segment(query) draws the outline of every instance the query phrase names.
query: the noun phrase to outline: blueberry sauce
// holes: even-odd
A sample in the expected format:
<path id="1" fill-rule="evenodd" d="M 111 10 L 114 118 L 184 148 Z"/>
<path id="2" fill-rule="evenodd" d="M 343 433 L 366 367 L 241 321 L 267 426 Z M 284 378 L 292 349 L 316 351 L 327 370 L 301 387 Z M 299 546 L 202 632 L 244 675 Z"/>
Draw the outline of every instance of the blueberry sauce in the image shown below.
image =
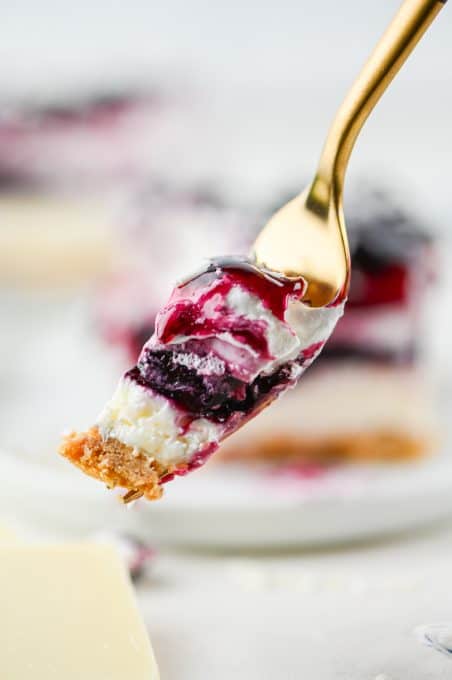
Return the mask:
<path id="1" fill-rule="evenodd" d="M 218 448 L 218 444 L 214 443 L 210 443 L 196 453 L 185 466 L 177 468 L 177 469 L 161 477 L 160 483 L 164 484 L 172 480 L 177 476 L 184 476 L 190 472 L 203 466 L 208 459 Z"/>
<path id="2" fill-rule="evenodd" d="M 179 336 L 206 338 L 226 333 L 230 334 L 238 342 L 246 344 L 265 358 L 270 358 L 264 322 L 260 321 L 251 321 L 244 317 L 239 317 L 231 312 L 224 304 L 224 299 L 234 284 L 230 276 L 213 281 L 206 291 L 195 300 L 184 298 L 173 297 L 168 304 L 157 317 L 156 324 L 156 332 L 159 342 L 166 344 L 172 341 Z M 206 316 L 206 306 L 212 306 L 213 316 Z M 208 282 L 200 280 L 200 285 Z"/>
<path id="3" fill-rule="evenodd" d="M 298 360 L 301 364 L 304 367 L 308 366 L 315 359 L 318 354 L 322 349 L 325 343 L 322 341 L 311 344 L 309 347 L 308 347 L 303 350 L 301 356 Z"/>
<path id="4" fill-rule="evenodd" d="M 260 299 L 264 306 L 271 311 L 276 318 L 283 321 L 289 300 L 298 300 L 302 298 L 306 288 L 306 284 L 303 278 L 290 278 L 279 276 L 273 272 L 260 268 L 251 261 L 241 257 L 224 257 L 210 260 L 206 269 L 180 284 L 173 293 L 170 302 L 193 297 L 193 293 L 211 282 L 214 293 L 221 293 L 224 297 L 234 285 L 238 285 Z M 206 296 L 198 299 L 203 301 L 208 300 L 212 294 L 207 290 Z"/>
<path id="5" fill-rule="evenodd" d="M 233 287 L 239 286 L 258 298 L 266 308 L 270 310 L 275 317 L 283 321 L 289 300 L 300 299 L 305 291 L 305 282 L 301 279 L 280 278 L 258 268 L 247 260 L 236 258 L 224 258 L 211 261 L 206 270 L 179 285 L 173 292 L 168 304 L 156 318 L 156 334 L 160 343 L 166 344 L 181 336 L 205 338 L 228 333 L 239 343 L 247 345 L 264 358 L 272 358 L 268 348 L 265 322 L 238 316 L 225 305 L 225 299 Z"/>
<path id="6" fill-rule="evenodd" d="M 142 355 L 139 364 L 127 373 L 126 377 L 170 399 L 192 419 L 207 418 L 218 423 L 226 423 L 235 412 L 246 416 L 261 408 L 283 390 L 294 383 L 300 371 L 298 362 L 288 362 L 269 375 L 259 375 L 250 384 L 226 374 L 219 376 L 201 376 L 197 371 L 173 362 L 173 352 L 169 350 L 156 350 L 146 349 Z"/>

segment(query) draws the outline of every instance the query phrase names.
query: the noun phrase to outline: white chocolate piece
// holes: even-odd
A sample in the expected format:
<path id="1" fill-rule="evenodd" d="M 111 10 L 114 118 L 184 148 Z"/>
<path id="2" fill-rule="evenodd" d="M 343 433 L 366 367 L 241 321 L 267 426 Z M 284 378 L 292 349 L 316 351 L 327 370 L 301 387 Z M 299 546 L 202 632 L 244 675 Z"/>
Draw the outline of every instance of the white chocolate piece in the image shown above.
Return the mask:
<path id="1" fill-rule="evenodd" d="M 1 677 L 10 680 L 94 680 L 158 680 L 159 674 L 144 624 L 140 616 L 129 579 L 120 558 L 111 546 L 97 545 L 59 545 L 51 546 L 0 546 L 0 606 L 2 614 L 0 627 L 1 647 Z"/>

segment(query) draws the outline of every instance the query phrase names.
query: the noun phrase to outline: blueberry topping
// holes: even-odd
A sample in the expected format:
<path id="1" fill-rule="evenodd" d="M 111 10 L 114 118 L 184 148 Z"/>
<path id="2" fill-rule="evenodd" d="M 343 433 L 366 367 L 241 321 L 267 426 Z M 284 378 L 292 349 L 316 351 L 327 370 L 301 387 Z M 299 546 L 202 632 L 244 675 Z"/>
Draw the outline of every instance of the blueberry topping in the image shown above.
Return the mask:
<path id="1" fill-rule="evenodd" d="M 216 422 L 225 423 L 235 412 L 246 416 L 265 404 L 268 399 L 294 382 L 294 370 L 297 362 L 288 362 L 269 375 L 261 375 L 249 384 L 226 373 L 222 375 L 202 375 L 196 370 L 180 364 L 174 360 L 175 352 L 168 350 L 152 350 L 147 348 L 143 353 L 137 366 L 126 374 L 128 378 L 172 400 L 189 415 L 193 418 L 206 417 Z"/>

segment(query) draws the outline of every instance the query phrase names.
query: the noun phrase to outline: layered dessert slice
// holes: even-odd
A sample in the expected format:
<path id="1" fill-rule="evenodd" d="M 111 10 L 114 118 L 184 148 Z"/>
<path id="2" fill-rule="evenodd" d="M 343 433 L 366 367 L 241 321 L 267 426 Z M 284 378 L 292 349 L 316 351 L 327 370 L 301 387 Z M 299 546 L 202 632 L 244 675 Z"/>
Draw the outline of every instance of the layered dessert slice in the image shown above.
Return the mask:
<path id="1" fill-rule="evenodd" d="M 206 269 L 180 285 L 173 292 L 168 303 L 157 316 L 155 332 L 143 348 L 136 365 L 122 377 L 115 393 L 102 412 L 95 426 L 87 433 L 70 435 L 62 445 L 61 453 L 87 473 L 103 481 L 110 487 L 119 486 L 127 489 L 126 501 L 143 495 L 149 499 L 158 498 L 162 492 L 162 484 L 202 465 L 222 441 L 255 416 L 290 387 L 295 385 L 304 369 L 317 357 L 343 311 L 344 299 L 338 299 L 335 305 L 318 309 L 310 308 L 301 301 L 305 288 L 304 280 L 281 278 L 260 269 L 249 261 L 232 258 L 212 261 Z"/>
<path id="2" fill-rule="evenodd" d="M 277 464 L 297 464 L 345 461 L 394 461 L 415 459 L 433 450 L 438 438 L 434 394 L 428 369 L 425 344 L 427 331 L 422 311 L 426 309 L 435 268 L 432 236 L 406 211 L 381 192 L 361 194 L 361 203 L 350 210 L 348 227 L 352 257 L 352 274 L 346 313 L 337 326 L 320 358 L 305 376 L 302 387 L 287 394 L 269 411 L 225 442 L 219 457 L 226 461 L 270 461 Z"/>

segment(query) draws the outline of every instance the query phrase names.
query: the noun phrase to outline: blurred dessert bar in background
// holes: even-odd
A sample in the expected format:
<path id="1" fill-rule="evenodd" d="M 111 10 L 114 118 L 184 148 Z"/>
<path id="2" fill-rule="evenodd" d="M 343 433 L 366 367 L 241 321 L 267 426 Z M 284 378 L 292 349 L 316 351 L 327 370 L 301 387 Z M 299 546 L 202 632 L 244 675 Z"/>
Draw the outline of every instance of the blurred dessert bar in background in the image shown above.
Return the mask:
<path id="1" fill-rule="evenodd" d="M 308 370 L 302 385 L 283 396 L 276 404 L 247 427 L 226 441 L 223 448 L 223 459 L 259 459 L 326 462 L 346 460 L 402 460 L 419 457 L 433 448 L 436 437 L 433 397 L 429 377 L 425 368 L 423 312 L 434 275 L 434 246 L 431 234 L 420 223 L 382 191 L 357 192 L 347 215 L 352 261 L 352 280 L 346 311 L 316 364 Z"/>
<path id="2" fill-rule="evenodd" d="M 433 397 L 424 366 L 423 342 L 425 334 L 422 311 L 427 299 L 434 272 L 434 243 L 429 231 L 389 197 L 377 190 L 357 193 L 360 202 L 350 208 L 348 218 L 352 255 L 352 283 L 346 312 L 315 365 L 308 369 L 302 384 L 281 397 L 275 404 L 223 443 L 218 456 L 222 461 L 327 462 L 346 460 L 403 460 L 419 457 L 431 450 L 436 438 Z M 258 229 L 265 219 L 267 211 L 244 214 L 227 208 L 221 202 L 207 195 L 162 191 L 142 195 L 124 217 L 122 266 L 113 280 L 106 284 L 100 298 L 99 315 L 104 337 L 125 347 L 129 359 L 136 359 L 142 345 L 152 332 L 156 311 L 179 275 L 196 267 L 202 258 L 224 253 L 246 252 L 254 235 L 250 223 Z"/>
<path id="3" fill-rule="evenodd" d="M 111 261 L 112 247 L 111 229 L 114 214 L 133 186 L 159 165 L 163 149 L 170 147 L 182 132 L 183 107 L 170 92 L 160 87 L 133 87 L 127 83 L 105 84 L 100 88 L 86 83 L 72 89 L 58 88 L 31 96 L 1 96 L 0 101 L 0 280 L 7 284 L 71 285 L 75 283 L 84 284 L 94 276 L 105 275 Z"/>

